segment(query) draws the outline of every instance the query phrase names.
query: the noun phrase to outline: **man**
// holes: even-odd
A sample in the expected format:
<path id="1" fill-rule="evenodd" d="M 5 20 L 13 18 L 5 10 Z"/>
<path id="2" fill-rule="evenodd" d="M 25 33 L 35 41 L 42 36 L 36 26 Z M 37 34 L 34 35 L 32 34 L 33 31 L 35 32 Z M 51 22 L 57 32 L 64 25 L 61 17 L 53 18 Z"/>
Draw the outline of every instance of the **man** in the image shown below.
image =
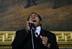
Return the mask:
<path id="1" fill-rule="evenodd" d="M 40 15 L 34 12 L 33 12 L 28 16 L 27 23 L 27 28 L 22 30 L 20 30 L 16 32 L 16 36 L 13 42 L 12 43 L 12 49 L 33 49 L 32 46 L 33 48 L 32 42 L 31 31 L 31 27 L 33 28 L 32 32 L 33 30 L 33 37 L 34 41 L 33 39 L 34 43 L 34 49 L 58 49 L 58 45 L 57 44 L 55 35 L 52 33 L 43 29 L 42 30 L 41 21 L 42 20 L 40 16 Z M 30 25 L 31 25 L 31 26 L 30 27 Z"/>
<path id="2" fill-rule="evenodd" d="M 27 5 L 23 8 L 27 8 L 31 6 L 31 2 L 32 4 L 33 5 L 37 5 L 35 1 L 36 0 L 27 0 Z"/>

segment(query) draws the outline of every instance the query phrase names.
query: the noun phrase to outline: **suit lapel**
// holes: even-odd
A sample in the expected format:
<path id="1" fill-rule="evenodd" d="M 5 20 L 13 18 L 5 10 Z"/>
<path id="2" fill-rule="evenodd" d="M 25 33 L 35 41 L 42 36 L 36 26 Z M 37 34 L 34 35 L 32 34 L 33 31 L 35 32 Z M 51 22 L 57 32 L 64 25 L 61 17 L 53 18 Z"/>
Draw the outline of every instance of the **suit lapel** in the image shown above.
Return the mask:
<path id="1" fill-rule="evenodd" d="M 41 27 L 40 35 L 42 35 L 43 37 L 44 32 L 42 28 Z"/>
<path id="2" fill-rule="evenodd" d="M 46 30 L 41 29 L 40 34 L 42 36 L 49 36 L 49 32 L 45 31 Z"/>

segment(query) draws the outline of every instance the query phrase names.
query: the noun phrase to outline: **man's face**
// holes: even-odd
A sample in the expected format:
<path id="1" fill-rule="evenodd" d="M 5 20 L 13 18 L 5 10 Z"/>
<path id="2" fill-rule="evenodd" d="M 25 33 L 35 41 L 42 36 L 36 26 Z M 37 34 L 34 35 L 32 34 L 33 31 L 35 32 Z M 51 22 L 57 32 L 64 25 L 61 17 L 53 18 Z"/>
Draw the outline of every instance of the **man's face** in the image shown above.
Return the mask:
<path id="1" fill-rule="evenodd" d="M 40 21 L 38 15 L 34 13 L 30 15 L 29 21 L 32 21 L 35 26 L 36 27 L 40 25 Z M 33 22 L 34 21 L 36 22 Z"/>

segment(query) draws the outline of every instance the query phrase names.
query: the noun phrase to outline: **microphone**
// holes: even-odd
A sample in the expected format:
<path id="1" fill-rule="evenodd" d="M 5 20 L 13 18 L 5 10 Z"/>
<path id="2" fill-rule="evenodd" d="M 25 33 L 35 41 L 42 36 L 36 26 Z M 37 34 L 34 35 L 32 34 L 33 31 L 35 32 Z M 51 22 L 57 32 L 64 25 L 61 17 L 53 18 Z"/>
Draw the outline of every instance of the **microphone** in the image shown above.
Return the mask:
<path id="1" fill-rule="evenodd" d="M 34 28 L 34 24 L 33 23 L 29 23 L 29 27 L 32 29 L 33 26 Z"/>
<path id="2" fill-rule="evenodd" d="M 30 29 L 35 28 L 35 25 L 33 23 L 29 23 L 29 25 Z M 33 20 L 33 22 L 36 22 L 36 20 Z"/>

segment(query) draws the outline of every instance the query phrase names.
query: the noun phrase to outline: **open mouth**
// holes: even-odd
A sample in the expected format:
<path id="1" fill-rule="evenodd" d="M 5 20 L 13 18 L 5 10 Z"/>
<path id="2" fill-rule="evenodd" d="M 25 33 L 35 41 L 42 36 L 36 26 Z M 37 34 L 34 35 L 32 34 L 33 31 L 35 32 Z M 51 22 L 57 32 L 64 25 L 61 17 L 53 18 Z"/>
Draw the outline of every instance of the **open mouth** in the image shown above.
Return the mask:
<path id="1" fill-rule="evenodd" d="M 34 19 L 33 22 L 36 22 L 36 19 Z"/>

